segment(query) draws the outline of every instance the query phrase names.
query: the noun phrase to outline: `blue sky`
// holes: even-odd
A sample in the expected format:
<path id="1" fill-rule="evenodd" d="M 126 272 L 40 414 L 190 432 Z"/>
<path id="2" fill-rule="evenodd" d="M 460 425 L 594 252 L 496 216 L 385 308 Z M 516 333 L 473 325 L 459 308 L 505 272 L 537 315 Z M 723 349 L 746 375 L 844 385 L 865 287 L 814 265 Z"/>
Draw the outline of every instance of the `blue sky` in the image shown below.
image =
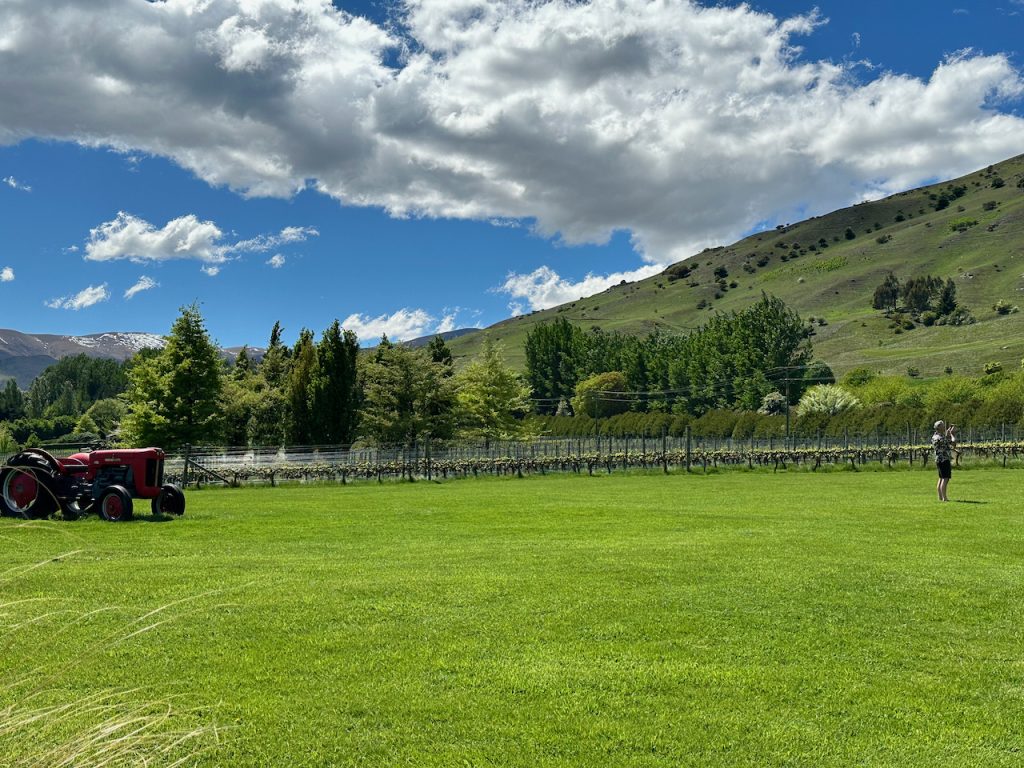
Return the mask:
<path id="1" fill-rule="evenodd" d="M 716 4 L 596 0 L 583 4 L 434 0 L 329 6 L 320 0 L 0 0 L 0 326 L 36 333 L 92 333 L 121 329 L 165 334 L 181 305 L 199 302 L 212 334 L 223 346 L 263 344 L 278 319 L 291 341 L 303 326 L 319 332 L 336 317 L 370 343 L 383 331 L 400 338 L 459 327 L 484 326 L 654 272 L 707 246 L 732 241 L 750 231 L 971 170 L 1024 151 L 1023 1 L 1013 0 Z"/>

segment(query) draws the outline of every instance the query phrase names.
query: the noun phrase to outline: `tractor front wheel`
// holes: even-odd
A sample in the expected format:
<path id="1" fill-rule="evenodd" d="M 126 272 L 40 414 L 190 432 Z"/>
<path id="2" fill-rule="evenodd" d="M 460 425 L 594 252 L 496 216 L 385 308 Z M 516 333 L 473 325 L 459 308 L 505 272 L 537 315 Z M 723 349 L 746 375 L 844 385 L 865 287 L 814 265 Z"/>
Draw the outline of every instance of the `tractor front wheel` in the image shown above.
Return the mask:
<path id="1" fill-rule="evenodd" d="M 0 472 L 0 512 L 29 519 L 44 518 L 55 512 L 58 507 L 58 501 L 53 489 L 54 472 L 48 461 L 38 453 L 33 451 L 25 451 L 11 457 Z"/>
<path id="2" fill-rule="evenodd" d="M 185 511 L 185 498 L 181 488 L 173 484 L 165 484 L 161 489 L 159 495 L 152 500 L 152 511 L 154 516 L 167 515 L 167 514 L 179 516 L 183 515 Z"/>
<path id="3" fill-rule="evenodd" d="M 109 522 L 122 522 L 132 519 L 133 507 L 132 497 L 124 487 L 113 485 L 104 490 L 97 502 L 101 518 Z"/>

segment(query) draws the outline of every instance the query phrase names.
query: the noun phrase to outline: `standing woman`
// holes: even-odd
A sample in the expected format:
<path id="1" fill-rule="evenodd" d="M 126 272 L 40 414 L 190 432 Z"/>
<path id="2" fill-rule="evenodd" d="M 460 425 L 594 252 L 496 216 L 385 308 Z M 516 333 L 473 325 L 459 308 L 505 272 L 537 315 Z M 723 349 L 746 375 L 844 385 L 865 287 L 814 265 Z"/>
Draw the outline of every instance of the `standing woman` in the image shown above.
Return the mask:
<path id="1" fill-rule="evenodd" d="M 955 425 L 950 425 L 947 430 L 944 421 L 935 421 L 932 443 L 936 456 L 936 464 L 938 471 L 937 493 L 939 501 L 948 501 L 947 488 L 951 475 L 951 464 L 952 454 L 956 444 Z"/>

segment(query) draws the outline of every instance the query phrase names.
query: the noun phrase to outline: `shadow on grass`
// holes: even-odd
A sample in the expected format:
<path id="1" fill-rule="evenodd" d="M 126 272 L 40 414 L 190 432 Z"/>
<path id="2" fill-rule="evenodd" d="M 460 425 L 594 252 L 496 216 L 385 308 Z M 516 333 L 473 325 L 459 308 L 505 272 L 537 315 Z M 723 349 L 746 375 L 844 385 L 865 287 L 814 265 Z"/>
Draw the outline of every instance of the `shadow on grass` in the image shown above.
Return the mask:
<path id="1" fill-rule="evenodd" d="M 955 503 L 962 504 L 986 504 L 990 503 L 986 501 L 977 500 L 955 499 L 957 500 L 951 500 Z"/>

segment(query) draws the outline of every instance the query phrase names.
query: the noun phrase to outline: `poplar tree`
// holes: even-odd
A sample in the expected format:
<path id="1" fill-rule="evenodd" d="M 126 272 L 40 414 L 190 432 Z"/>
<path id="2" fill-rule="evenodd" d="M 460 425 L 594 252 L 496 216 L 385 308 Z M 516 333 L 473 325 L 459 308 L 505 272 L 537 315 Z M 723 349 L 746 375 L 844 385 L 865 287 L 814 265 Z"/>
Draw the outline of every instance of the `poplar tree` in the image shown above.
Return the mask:
<path id="1" fill-rule="evenodd" d="M 317 349 L 318 359 L 318 373 L 313 389 L 313 409 L 315 416 L 313 427 L 314 442 L 328 444 L 348 444 L 354 441 L 359 414 L 360 394 L 357 371 L 358 341 L 356 334 L 351 331 L 343 331 L 336 319 L 329 328 L 325 330 Z"/>
<path id="2" fill-rule="evenodd" d="M 558 318 L 552 322 L 539 325 L 527 335 L 525 350 L 527 370 L 527 379 L 535 398 L 544 401 L 537 409 L 543 413 L 554 413 L 560 400 L 571 398 L 581 374 L 581 368 L 586 356 L 586 349 L 583 332 L 564 318 Z"/>
<path id="3" fill-rule="evenodd" d="M 291 370 L 288 379 L 288 400 L 291 410 L 290 440 L 294 444 L 308 444 L 313 442 L 314 423 L 316 419 L 313 407 L 313 397 L 314 389 L 319 373 L 319 363 L 313 333 L 307 329 L 302 329 L 293 351 Z"/>

